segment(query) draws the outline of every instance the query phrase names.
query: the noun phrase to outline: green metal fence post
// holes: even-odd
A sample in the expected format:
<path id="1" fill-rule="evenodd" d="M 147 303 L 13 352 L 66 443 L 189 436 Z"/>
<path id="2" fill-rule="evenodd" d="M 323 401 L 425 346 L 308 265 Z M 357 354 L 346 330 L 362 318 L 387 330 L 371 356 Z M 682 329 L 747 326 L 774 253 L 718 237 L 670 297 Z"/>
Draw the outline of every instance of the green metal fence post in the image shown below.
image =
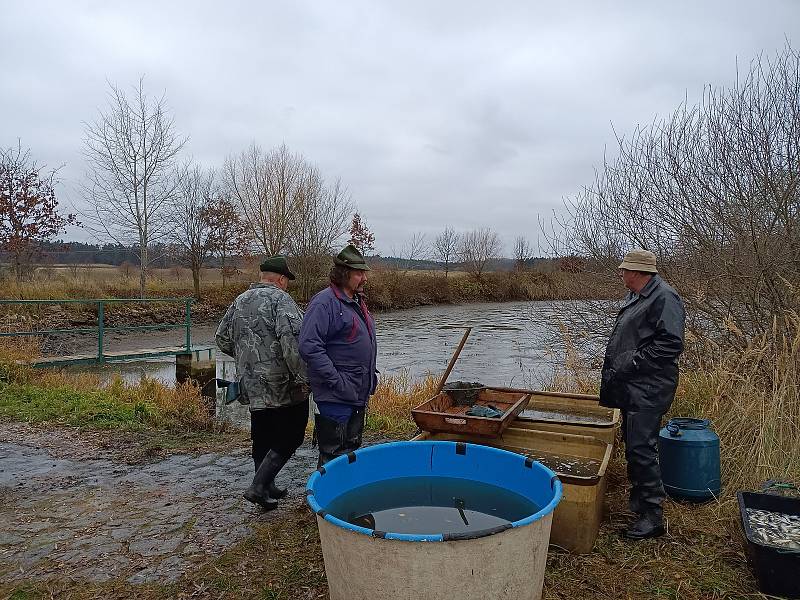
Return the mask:
<path id="1" fill-rule="evenodd" d="M 186 351 L 191 353 L 191 306 L 192 300 L 189 298 L 186 299 L 185 310 L 186 336 Z"/>
<path id="2" fill-rule="evenodd" d="M 104 360 L 104 302 L 100 301 L 98 304 L 98 362 L 102 364 Z"/>

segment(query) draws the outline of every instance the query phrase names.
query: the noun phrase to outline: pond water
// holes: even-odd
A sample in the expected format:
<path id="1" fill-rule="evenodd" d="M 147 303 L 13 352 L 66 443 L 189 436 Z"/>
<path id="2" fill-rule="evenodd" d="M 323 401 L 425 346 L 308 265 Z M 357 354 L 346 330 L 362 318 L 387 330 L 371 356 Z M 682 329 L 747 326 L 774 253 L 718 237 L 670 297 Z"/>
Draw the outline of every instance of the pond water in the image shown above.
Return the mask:
<path id="1" fill-rule="evenodd" d="M 448 380 L 479 381 L 488 385 L 527 387 L 539 387 L 550 378 L 555 367 L 563 362 L 563 353 L 560 347 L 550 347 L 557 331 L 552 304 L 545 302 L 511 302 L 431 306 L 375 314 L 378 343 L 378 368 L 383 376 L 406 374 L 412 378 L 422 378 L 430 374 L 441 376 L 461 339 L 465 327 L 472 327 L 472 332 Z M 175 381 L 175 358 L 110 363 L 102 367 L 75 367 L 76 370 L 91 370 L 110 376 L 117 372 L 128 381 L 137 381 L 144 375 L 170 383 Z M 182 340 L 182 331 L 138 333 L 134 336 L 107 335 L 105 348 L 112 350 L 179 345 Z M 198 325 L 191 330 L 193 345 L 214 345 L 215 325 Z M 217 377 L 234 379 L 234 366 L 231 357 L 217 353 Z M 91 351 L 93 340 L 87 339 L 85 343 L 79 342 L 72 352 Z M 224 409 L 238 413 L 240 408 L 232 406 Z"/>
<path id="2" fill-rule="evenodd" d="M 562 358 L 560 348 L 548 348 L 548 341 L 553 339 L 555 328 L 551 305 L 544 302 L 512 302 L 432 306 L 376 314 L 378 346 L 378 368 L 383 375 L 396 375 L 406 371 L 413 379 L 431 374 L 440 375 L 446 367 L 462 336 L 465 327 L 472 326 L 472 332 L 449 379 L 459 379 L 506 386 L 534 384 L 545 380 Z M 145 374 L 172 383 L 175 377 L 174 358 L 108 364 L 103 367 L 82 367 L 78 370 L 93 370 L 103 373 L 119 373 L 128 380 L 136 380 Z M 183 332 L 146 332 L 127 337 L 106 335 L 106 350 L 177 345 L 181 343 Z M 193 345 L 214 345 L 215 325 L 199 325 L 192 328 Z M 231 375 L 232 359 L 218 352 L 219 377 Z M 91 351 L 91 341 L 87 340 L 85 347 L 72 351 Z"/>

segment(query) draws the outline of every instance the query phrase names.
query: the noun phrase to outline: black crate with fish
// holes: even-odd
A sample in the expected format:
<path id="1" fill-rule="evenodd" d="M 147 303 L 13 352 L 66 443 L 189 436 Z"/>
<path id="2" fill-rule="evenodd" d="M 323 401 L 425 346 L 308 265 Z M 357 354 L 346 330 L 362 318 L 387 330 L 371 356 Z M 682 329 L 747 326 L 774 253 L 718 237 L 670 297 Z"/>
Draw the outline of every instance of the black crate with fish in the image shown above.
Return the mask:
<path id="1" fill-rule="evenodd" d="M 737 491 L 742 526 L 746 539 L 748 559 L 757 577 L 759 588 L 763 593 L 790 598 L 800 598 L 800 498 L 780 496 L 772 494 Z"/>

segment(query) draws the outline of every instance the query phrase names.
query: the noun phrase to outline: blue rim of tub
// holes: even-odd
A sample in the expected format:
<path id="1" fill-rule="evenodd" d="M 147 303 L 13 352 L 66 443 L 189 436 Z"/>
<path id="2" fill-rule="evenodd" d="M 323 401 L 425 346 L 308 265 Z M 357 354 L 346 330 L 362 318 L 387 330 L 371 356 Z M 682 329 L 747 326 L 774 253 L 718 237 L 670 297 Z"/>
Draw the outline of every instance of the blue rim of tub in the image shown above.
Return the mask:
<path id="1" fill-rule="evenodd" d="M 319 468 L 309 477 L 306 488 L 306 500 L 312 510 L 321 518 L 338 527 L 375 538 L 414 542 L 435 542 L 465 540 L 489 536 L 513 528 L 520 528 L 539 520 L 553 512 L 562 495 L 562 483 L 554 472 L 537 461 L 523 455 L 497 448 L 464 442 L 442 441 L 416 441 L 412 442 L 392 442 L 371 446 L 340 456 Z M 418 448 L 422 445 L 445 447 L 451 446 L 457 454 L 465 454 L 469 447 L 479 447 L 481 452 L 506 454 L 519 460 L 520 467 L 531 468 L 535 464 L 549 475 L 553 497 L 548 504 L 532 515 L 509 524 L 468 533 L 454 534 L 406 534 L 380 531 L 359 526 L 342 520 L 326 512 L 318 503 L 314 494 L 314 487 L 319 479 L 325 475 L 328 469 L 341 465 L 355 463 L 358 456 L 378 451 L 384 451 L 388 447 L 398 448 L 409 445 Z"/>

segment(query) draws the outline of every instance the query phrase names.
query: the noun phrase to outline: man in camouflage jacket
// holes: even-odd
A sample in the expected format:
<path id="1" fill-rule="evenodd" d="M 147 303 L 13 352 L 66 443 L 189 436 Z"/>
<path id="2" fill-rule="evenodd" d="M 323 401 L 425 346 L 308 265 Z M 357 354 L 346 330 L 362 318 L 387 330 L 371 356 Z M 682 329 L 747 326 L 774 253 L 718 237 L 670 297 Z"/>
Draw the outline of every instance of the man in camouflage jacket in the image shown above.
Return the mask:
<path id="1" fill-rule="evenodd" d="M 308 391 L 305 365 L 299 354 L 297 338 L 303 317 L 302 311 L 286 291 L 289 280 L 295 279 L 283 256 L 273 256 L 261 263 L 261 281 L 237 297 L 224 316 L 216 333 L 216 343 L 220 350 L 235 359 L 237 376 L 241 392 L 250 403 L 252 451 L 256 472 L 253 483 L 244 494 L 246 499 L 269 510 L 277 506 L 277 500 L 285 496 L 288 490 L 278 488 L 274 482 L 275 477 L 302 443 L 308 418 Z"/>

